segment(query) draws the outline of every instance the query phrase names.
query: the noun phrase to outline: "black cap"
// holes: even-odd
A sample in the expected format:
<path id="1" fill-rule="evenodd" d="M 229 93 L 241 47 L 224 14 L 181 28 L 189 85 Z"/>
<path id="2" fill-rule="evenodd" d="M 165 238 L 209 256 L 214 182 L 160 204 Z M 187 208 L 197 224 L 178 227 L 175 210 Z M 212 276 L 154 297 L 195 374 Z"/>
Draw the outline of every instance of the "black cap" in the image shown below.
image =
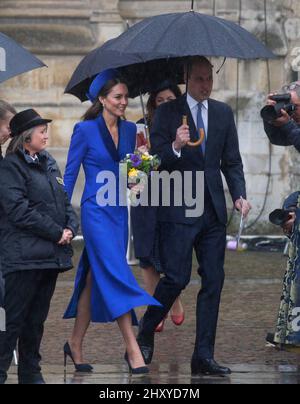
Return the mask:
<path id="1" fill-rule="evenodd" d="M 32 109 L 29 109 L 18 113 L 11 119 L 10 123 L 11 137 L 19 136 L 21 134 L 25 131 L 37 126 L 48 124 L 49 123 L 53 121 L 48 119 L 43 119 L 36 111 Z"/>

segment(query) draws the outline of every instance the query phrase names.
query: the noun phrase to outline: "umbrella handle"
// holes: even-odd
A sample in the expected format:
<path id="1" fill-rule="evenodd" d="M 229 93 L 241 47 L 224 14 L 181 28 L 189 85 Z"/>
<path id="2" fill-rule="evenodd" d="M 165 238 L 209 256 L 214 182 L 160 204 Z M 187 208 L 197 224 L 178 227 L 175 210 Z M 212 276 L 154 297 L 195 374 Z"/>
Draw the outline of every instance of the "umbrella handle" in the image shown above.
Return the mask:
<path id="1" fill-rule="evenodd" d="M 190 142 L 192 141 L 187 142 L 187 145 L 191 147 L 196 147 L 200 146 L 203 142 L 205 138 L 205 133 L 203 128 L 199 129 L 200 139 L 195 142 Z M 183 125 L 187 125 L 188 124 L 187 120 L 187 116 L 185 114 L 183 117 Z"/>

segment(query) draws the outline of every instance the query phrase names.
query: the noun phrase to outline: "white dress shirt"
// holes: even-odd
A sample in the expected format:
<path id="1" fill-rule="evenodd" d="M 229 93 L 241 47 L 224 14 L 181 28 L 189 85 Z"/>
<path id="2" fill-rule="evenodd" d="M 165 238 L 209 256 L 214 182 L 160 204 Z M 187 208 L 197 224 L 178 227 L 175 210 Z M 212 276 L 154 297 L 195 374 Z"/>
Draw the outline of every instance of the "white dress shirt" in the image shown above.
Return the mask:
<path id="1" fill-rule="evenodd" d="M 197 127 L 197 120 L 198 106 L 199 102 L 193 98 L 188 94 L 187 95 L 187 102 L 191 112 L 195 125 L 196 129 Z M 202 103 L 202 117 L 204 125 L 206 139 L 207 141 L 208 129 L 208 100 L 204 100 Z M 181 151 L 177 152 L 174 147 L 174 142 L 172 146 L 174 154 L 179 158 L 181 157 Z"/>

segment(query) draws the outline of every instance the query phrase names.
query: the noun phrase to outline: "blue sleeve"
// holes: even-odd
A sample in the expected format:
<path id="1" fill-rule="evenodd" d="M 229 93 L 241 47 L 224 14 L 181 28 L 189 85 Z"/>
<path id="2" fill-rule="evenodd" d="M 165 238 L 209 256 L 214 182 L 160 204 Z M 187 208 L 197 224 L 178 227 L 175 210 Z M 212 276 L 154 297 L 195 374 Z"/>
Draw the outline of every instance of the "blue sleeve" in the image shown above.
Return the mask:
<path id="1" fill-rule="evenodd" d="M 86 139 L 84 134 L 81 129 L 80 124 L 74 126 L 74 131 L 72 136 L 69 150 L 64 178 L 65 189 L 71 201 L 74 189 L 78 176 L 80 168 L 88 149 Z"/>

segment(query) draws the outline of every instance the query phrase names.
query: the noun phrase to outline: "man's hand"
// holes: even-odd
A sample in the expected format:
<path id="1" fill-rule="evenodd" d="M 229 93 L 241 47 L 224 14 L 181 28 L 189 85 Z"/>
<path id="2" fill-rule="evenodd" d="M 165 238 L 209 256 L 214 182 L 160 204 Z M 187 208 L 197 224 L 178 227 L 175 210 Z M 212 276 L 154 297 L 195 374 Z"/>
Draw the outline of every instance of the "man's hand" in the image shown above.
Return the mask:
<path id="1" fill-rule="evenodd" d="M 252 208 L 251 204 L 246 200 L 241 198 L 235 202 L 235 208 L 240 211 L 243 215 L 244 219 L 245 218 L 247 217 L 249 213 Z"/>
<path id="2" fill-rule="evenodd" d="M 284 224 L 282 227 L 285 235 L 287 235 L 291 234 L 293 229 L 294 223 L 296 219 L 296 214 L 295 212 L 291 212 L 288 219 Z"/>
<path id="3" fill-rule="evenodd" d="M 282 116 L 273 121 L 272 124 L 273 126 L 280 127 L 288 123 L 291 119 L 289 115 L 286 111 L 282 109 L 281 112 Z M 272 93 L 268 95 L 267 105 L 275 106 L 276 105 L 276 101 L 272 100 L 270 97 L 277 94 Z"/>
<path id="4" fill-rule="evenodd" d="M 58 243 L 58 245 L 65 245 L 70 244 L 73 238 L 73 232 L 69 229 L 64 229 L 63 234 L 61 239 Z"/>
<path id="5" fill-rule="evenodd" d="M 183 125 L 177 129 L 176 138 L 176 139 L 173 144 L 174 148 L 177 152 L 180 152 L 182 148 L 186 146 L 186 144 L 190 141 L 190 137 L 189 126 L 185 125 Z"/>

